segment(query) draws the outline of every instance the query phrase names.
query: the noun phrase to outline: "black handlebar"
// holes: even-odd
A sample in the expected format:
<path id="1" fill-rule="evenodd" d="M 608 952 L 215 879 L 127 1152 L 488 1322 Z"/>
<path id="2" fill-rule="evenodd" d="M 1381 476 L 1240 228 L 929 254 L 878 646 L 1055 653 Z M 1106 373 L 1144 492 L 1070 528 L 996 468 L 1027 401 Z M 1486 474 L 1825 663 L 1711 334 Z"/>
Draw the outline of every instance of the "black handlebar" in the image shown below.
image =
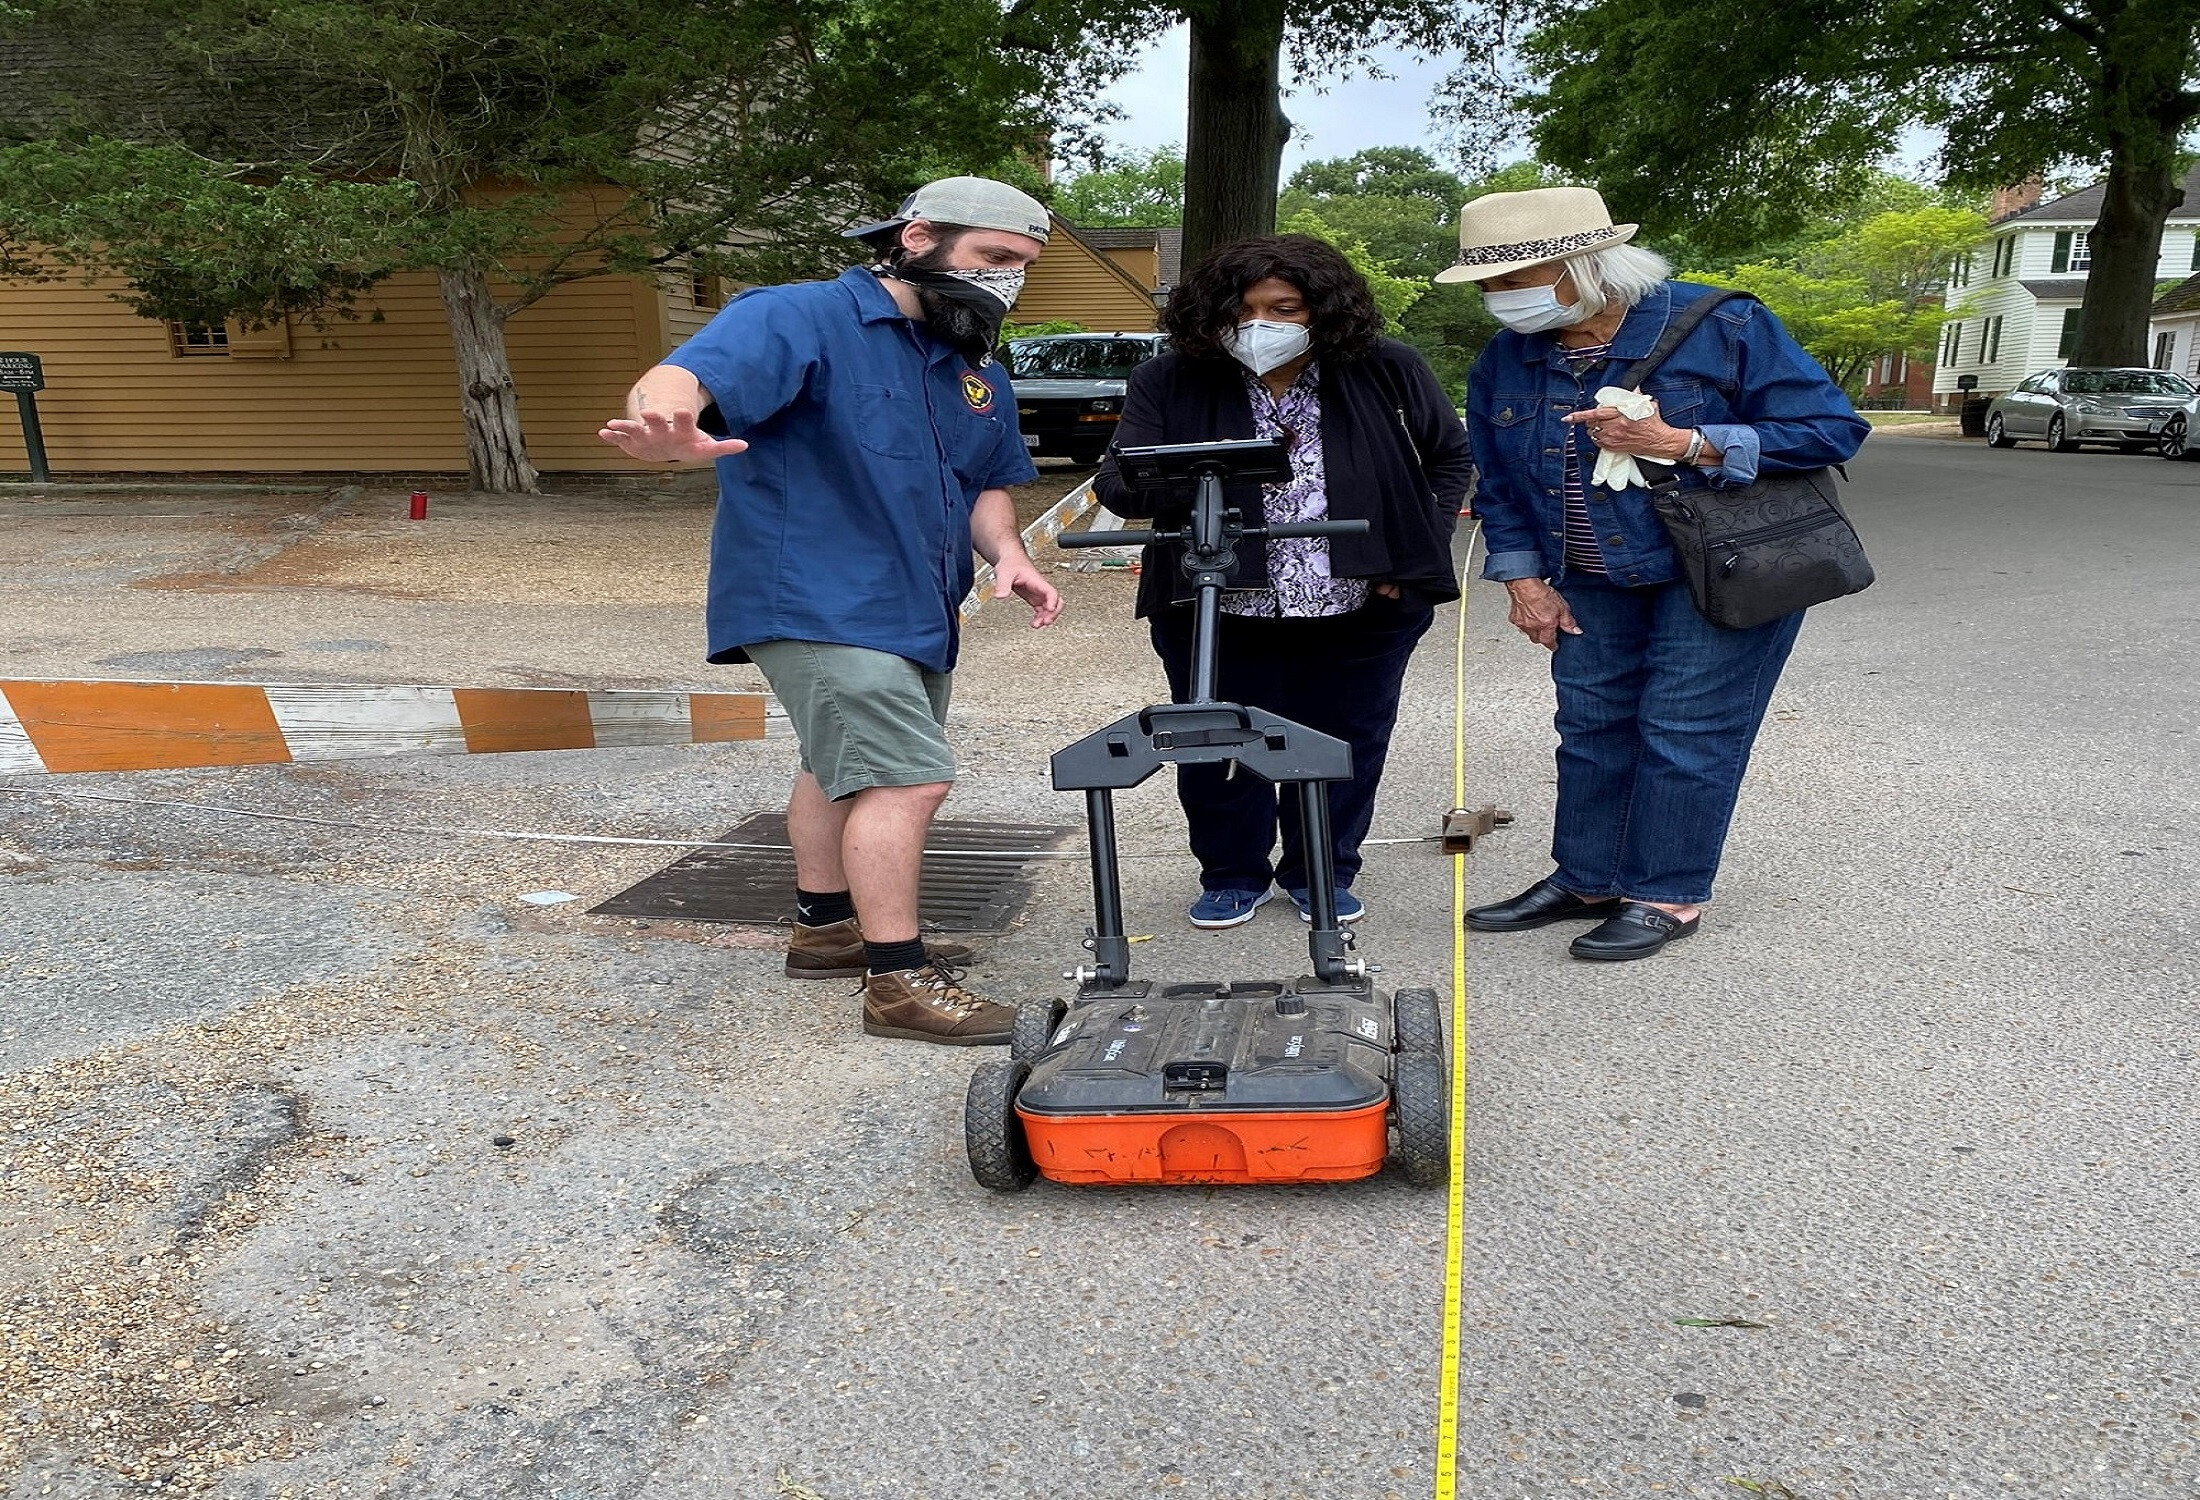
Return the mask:
<path id="1" fill-rule="evenodd" d="M 1140 545 L 1152 543 L 1159 534 L 1149 530 L 1124 530 L 1118 531 L 1063 532 L 1056 539 L 1056 545 L 1064 549 Z"/>
<path id="2" fill-rule="evenodd" d="M 1326 520 L 1246 528 L 1239 534 L 1245 537 L 1278 539 L 1364 535 L 1372 528 L 1367 520 Z M 1188 539 L 1183 532 L 1146 530 L 1064 532 L 1056 538 L 1056 545 L 1065 549 L 1144 545 L 1160 541 Z"/>

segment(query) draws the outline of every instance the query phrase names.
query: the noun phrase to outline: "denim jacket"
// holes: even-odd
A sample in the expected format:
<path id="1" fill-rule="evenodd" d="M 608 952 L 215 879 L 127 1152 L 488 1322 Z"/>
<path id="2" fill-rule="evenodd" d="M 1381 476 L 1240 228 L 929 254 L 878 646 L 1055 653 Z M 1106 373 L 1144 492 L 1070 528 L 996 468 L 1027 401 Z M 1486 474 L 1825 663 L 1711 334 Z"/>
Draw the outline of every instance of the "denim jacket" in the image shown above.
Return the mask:
<path id="1" fill-rule="evenodd" d="M 1500 331 L 1479 356 L 1469 380 L 1467 415 L 1473 457 L 1482 477 L 1474 503 L 1489 549 L 1482 577 L 1495 580 L 1565 576 L 1563 482 L 1568 429 L 1560 418 L 1595 407 L 1594 393 L 1649 351 L 1666 326 L 1672 310 L 1710 294 L 1713 288 L 1670 280 L 1628 312 L 1612 342 L 1609 363 L 1575 378 L 1552 335 Z M 1733 300 L 1714 310 L 1645 383 L 1667 425 L 1699 429 L 1725 459 L 1717 470 L 1682 468 L 1678 480 L 1686 487 L 1747 485 L 1760 474 L 1816 469 L 1847 461 L 1870 431 L 1842 391 L 1762 304 Z M 1586 498 L 1612 583 L 1642 587 L 1681 577 L 1680 563 L 1644 489 L 1589 486 Z"/>

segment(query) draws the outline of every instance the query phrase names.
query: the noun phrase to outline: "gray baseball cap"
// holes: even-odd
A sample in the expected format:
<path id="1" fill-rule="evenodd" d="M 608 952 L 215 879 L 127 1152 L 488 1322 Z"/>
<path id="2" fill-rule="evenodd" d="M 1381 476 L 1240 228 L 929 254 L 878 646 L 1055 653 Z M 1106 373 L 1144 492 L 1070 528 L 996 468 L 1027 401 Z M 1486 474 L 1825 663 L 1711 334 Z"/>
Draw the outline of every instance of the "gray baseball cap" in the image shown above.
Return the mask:
<path id="1" fill-rule="evenodd" d="M 845 230 L 845 237 L 871 240 L 917 220 L 1026 235 L 1045 243 L 1050 237 L 1049 211 L 1033 197 L 1010 185 L 983 177 L 964 176 L 938 180 L 922 187 L 904 201 L 894 218 Z"/>

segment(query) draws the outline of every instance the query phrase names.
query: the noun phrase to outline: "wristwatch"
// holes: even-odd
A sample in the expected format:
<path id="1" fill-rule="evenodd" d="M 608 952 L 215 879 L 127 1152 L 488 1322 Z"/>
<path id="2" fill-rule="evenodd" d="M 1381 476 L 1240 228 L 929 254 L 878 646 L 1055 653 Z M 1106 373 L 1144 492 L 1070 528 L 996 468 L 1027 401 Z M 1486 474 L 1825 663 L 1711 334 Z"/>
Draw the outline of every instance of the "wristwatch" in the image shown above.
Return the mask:
<path id="1" fill-rule="evenodd" d="M 1689 443 L 1680 461 L 1683 466 L 1692 466 L 1696 464 L 1706 445 L 1706 439 L 1702 429 L 1692 429 Z"/>

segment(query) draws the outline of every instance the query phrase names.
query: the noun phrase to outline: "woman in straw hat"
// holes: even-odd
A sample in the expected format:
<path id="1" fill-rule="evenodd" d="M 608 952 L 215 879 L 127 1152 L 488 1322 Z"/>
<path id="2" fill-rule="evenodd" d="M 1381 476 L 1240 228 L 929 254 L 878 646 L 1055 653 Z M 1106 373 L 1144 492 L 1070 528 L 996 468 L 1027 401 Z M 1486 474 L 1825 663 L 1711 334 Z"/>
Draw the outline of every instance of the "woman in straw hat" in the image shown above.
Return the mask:
<path id="1" fill-rule="evenodd" d="M 1599 922 L 1570 945 L 1577 959 L 1643 959 L 1695 931 L 1712 886 L 1750 749 L 1801 624 L 1801 612 L 1741 631 L 1712 626 L 1695 610 L 1676 554 L 1644 488 L 1628 483 L 1625 466 L 1606 483 L 1591 477 L 1605 453 L 1675 465 L 1682 485 L 1743 486 L 1760 474 L 1823 468 L 1852 458 L 1869 430 L 1843 393 L 1765 307 L 1745 299 L 1719 305 L 1643 385 L 1654 405 L 1640 418 L 1599 403 L 1595 394 L 1654 346 L 1673 314 L 1714 290 L 1673 280 L 1665 259 L 1629 243 L 1638 226 L 1614 223 L 1596 191 L 1565 187 L 1485 195 L 1461 210 L 1459 262 L 1437 280 L 1475 282 L 1502 329 L 1481 354 L 1469 380 L 1468 427 L 1481 482 L 1475 502 L 1490 550 L 1483 576 L 1506 584 L 1513 625 L 1551 653 L 1560 740 L 1552 875 L 1509 900 L 1469 911 L 1468 926 L 1486 932 L 1519 931 L 1577 918 Z"/>

